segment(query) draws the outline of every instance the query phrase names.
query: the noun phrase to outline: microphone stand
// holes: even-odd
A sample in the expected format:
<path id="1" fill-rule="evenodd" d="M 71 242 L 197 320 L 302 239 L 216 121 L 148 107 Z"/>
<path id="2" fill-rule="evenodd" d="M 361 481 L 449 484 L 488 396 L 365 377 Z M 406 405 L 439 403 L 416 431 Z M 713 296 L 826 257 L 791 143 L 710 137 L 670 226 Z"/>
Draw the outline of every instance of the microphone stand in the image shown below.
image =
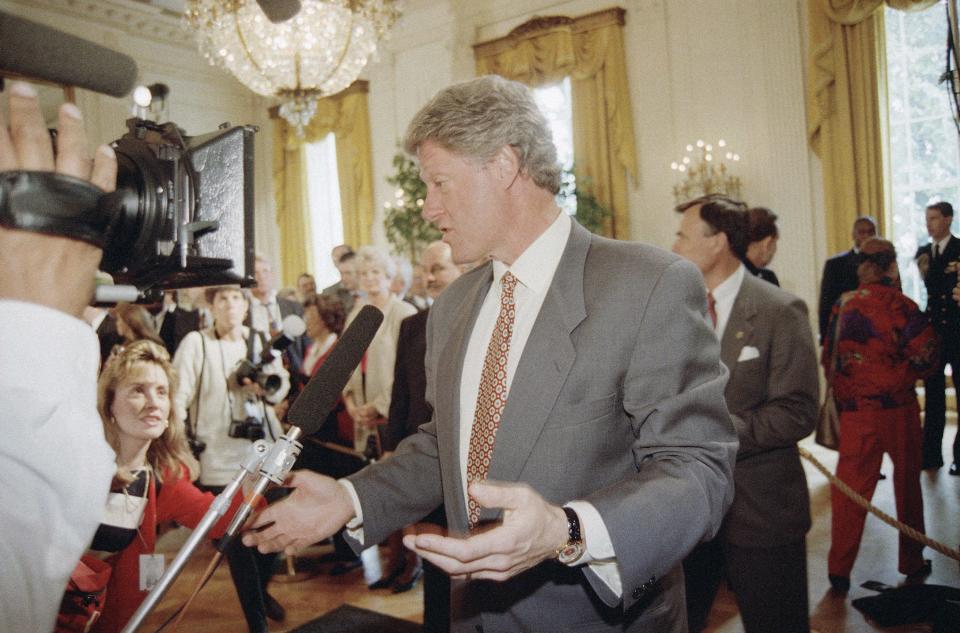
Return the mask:
<path id="1" fill-rule="evenodd" d="M 218 547 L 222 553 L 249 517 L 257 501 L 271 481 L 280 485 L 292 466 L 302 447 L 297 438 L 303 433 L 299 427 L 293 426 L 271 446 L 261 439 L 251 445 L 247 460 L 240 468 L 234 478 L 216 498 L 175 558 L 123 629 L 121 633 L 135 633 L 181 572 L 194 551 L 213 527 L 227 513 L 233 497 L 240 488 L 248 475 L 259 473 L 259 478 L 247 500 L 237 511 Z"/>

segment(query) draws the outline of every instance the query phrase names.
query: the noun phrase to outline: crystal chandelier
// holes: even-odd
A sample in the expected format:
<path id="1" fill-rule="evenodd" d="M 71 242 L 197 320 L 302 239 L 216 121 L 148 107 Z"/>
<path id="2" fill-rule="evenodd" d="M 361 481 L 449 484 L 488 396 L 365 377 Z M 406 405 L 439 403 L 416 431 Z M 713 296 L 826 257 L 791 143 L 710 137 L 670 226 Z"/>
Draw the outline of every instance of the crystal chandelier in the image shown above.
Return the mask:
<path id="1" fill-rule="evenodd" d="M 271 22 L 255 0 L 187 0 L 186 19 L 196 34 L 200 50 L 211 63 L 226 68 L 253 91 L 261 95 L 278 97 L 284 101 L 278 111 L 301 135 L 316 112 L 318 98 L 336 93 L 348 87 L 357 77 L 375 51 L 379 41 L 396 21 L 400 12 L 394 0 L 302 0 L 301 8 L 294 17 L 279 23 Z"/>
<path id="2" fill-rule="evenodd" d="M 720 194 L 739 200 L 741 193 L 741 178 L 729 174 L 724 159 L 735 163 L 740 161 L 740 155 L 729 150 L 724 139 L 719 139 L 716 147 L 699 139 L 695 145 L 689 143 L 686 147 L 686 155 L 679 161 L 671 162 L 671 170 L 685 175 L 684 180 L 673 187 L 675 201 L 679 204 L 703 195 Z"/>

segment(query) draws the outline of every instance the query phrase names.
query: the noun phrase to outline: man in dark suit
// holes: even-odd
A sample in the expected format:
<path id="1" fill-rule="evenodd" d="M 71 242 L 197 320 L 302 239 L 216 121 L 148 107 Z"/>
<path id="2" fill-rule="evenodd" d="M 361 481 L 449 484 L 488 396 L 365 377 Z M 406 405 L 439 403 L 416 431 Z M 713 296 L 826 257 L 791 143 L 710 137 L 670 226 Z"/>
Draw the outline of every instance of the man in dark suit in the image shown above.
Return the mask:
<path id="1" fill-rule="evenodd" d="M 865 240 L 876 235 L 877 228 L 876 221 L 870 216 L 861 216 L 856 219 L 853 225 L 852 234 L 854 245 L 851 250 L 834 256 L 826 260 L 823 271 L 818 311 L 819 319 L 819 339 L 822 344 L 830 319 L 832 309 L 838 298 L 845 292 L 857 288 L 859 282 L 857 274 L 857 269 L 861 261 L 860 246 Z"/>
<path id="2" fill-rule="evenodd" d="M 727 373 L 719 361 L 719 344 L 706 322 L 703 279 L 689 262 L 653 247 L 594 236 L 556 207 L 560 171 L 548 126 L 526 86 L 492 75 L 442 89 L 412 120 L 403 145 L 417 155 L 427 191 L 422 214 L 441 231 L 457 263 L 486 261 L 450 285 L 432 306 L 427 326 L 427 401 L 435 408 L 432 420 L 402 442 L 392 456 L 340 482 L 311 473 L 294 473 L 290 498 L 262 511 L 243 541 L 268 550 L 306 546 L 345 525 L 356 549 L 375 542 L 444 503 L 449 533 L 405 536 L 404 543 L 451 575 L 451 629 L 455 631 L 507 631 L 680 632 L 686 630 L 681 560 L 697 543 L 713 537 L 732 499 L 732 469 L 738 442 L 722 397 Z"/>
<path id="3" fill-rule="evenodd" d="M 271 264 L 262 255 L 256 255 L 254 271 L 257 284 L 252 290 L 248 320 L 251 327 L 270 336 L 274 336 L 282 330 L 282 320 L 291 314 L 303 318 L 303 307 L 298 302 L 277 297 L 276 283 Z M 306 347 L 309 343 L 306 336 L 297 336 L 283 352 L 285 364 L 292 375 L 302 373 L 302 365 Z"/>
<path id="4" fill-rule="evenodd" d="M 180 307 L 177 301 L 176 291 L 165 291 L 164 296 L 164 301 L 158 308 L 154 317 L 155 322 L 159 323 L 158 328 L 158 333 L 172 359 L 181 340 L 190 332 L 200 329 L 200 314 L 198 310 L 186 310 Z"/>
<path id="5" fill-rule="evenodd" d="M 358 277 L 355 258 L 356 254 L 350 246 L 344 244 L 334 247 L 332 254 L 334 264 L 341 276 L 340 280 L 334 284 L 323 289 L 323 294 L 333 295 L 338 297 L 344 305 L 345 311 L 349 314 L 352 310 L 356 301 L 361 296 L 358 287 Z"/>
<path id="6" fill-rule="evenodd" d="M 769 209 L 764 207 L 753 207 L 748 210 L 747 215 L 749 223 L 747 248 L 743 263 L 749 273 L 777 286 L 781 285 L 774 271 L 768 268 L 777 250 L 779 234 L 776 222 L 778 216 Z"/>
<path id="7" fill-rule="evenodd" d="M 690 631 L 698 633 L 704 629 L 721 577 L 725 577 L 736 598 L 746 633 L 805 633 L 809 632 L 805 535 L 811 525 L 809 495 L 796 444 L 813 430 L 817 414 L 819 390 L 816 353 L 805 304 L 800 299 L 748 273 L 741 262 L 747 247 L 748 218 L 743 204 L 721 196 L 706 196 L 676 207 L 683 216 L 673 251 L 695 262 L 703 274 L 712 324 L 721 342 L 721 360 L 731 371 L 724 395 L 740 440 L 735 473 L 735 498 L 716 539 L 698 546 L 684 562 Z"/>
<path id="8" fill-rule="evenodd" d="M 950 230 L 954 214 L 952 205 L 947 202 L 939 202 L 928 206 L 925 210 L 927 228 L 931 242 L 919 248 L 915 257 L 927 290 L 927 313 L 940 340 L 940 366 L 925 382 L 925 407 L 922 461 L 922 469 L 938 469 L 944 464 L 942 450 L 946 404 L 945 392 L 946 382 L 944 372 L 946 365 L 950 364 L 955 388 L 957 373 L 960 367 L 960 307 L 952 299 L 952 291 L 957 285 L 960 260 L 960 241 Z M 955 436 L 953 446 L 953 460 L 949 470 L 950 475 L 960 476 L 960 431 Z"/>
<path id="9" fill-rule="evenodd" d="M 382 444 L 385 451 L 394 451 L 401 440 L 417 432 L 419 426 L 430 421 L 433 411 L 426 399 L 426 380 L 425 359 L 429 308 L 403 320 L 398 341 L 394 379 L 388 421 L 382 430 Z M 424 576 L 424 630 L 430 633 L 445 631 L 449 629 L 449 578 L 438 568 L 428 561 L 422 564 Z M 440 240 L 428 245 L 421 254 L 421 265 L 426 291 L 434 301 L 447 286 L 461 276 L 463 270 L 453 262 L 450 246 Z M 421 562 L 415 551 L 405 550 L 404 560 L 395 573 L 387 574 L 394 577 L 394 592 L 398 593 L 412 587 L 420 570 Z M 446 526 L 441 506 L 423 521 L 441 527 Z M 402 543 L 396 542 L 393 546 L 402 548 Z"/>

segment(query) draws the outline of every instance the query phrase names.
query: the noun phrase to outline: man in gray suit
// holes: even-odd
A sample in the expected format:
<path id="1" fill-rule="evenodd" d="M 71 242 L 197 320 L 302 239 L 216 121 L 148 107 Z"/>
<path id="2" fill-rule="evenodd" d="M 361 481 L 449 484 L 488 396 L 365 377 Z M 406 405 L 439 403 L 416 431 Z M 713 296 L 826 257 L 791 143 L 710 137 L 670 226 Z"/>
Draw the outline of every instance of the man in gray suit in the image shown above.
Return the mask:
<path id="1" fill-rule="evenodd" d="M 339 483 L 313 474 L 293 474 L 290 498 L 263 511 L 243 541 L 266 550 L 305 547 L 345 525 L 357 547 L 377 543 L 392 531 L 417 521 L 441 503 L 445 504 L 449 534 L 407 535 L 404 543 L 451 575 L 452 631 L 686 631 L 681 560 L 696 544 L 714 536 L 732 499 L 732 468 L 738 443 L 722 397 L 727 374 L 719 361 L 719 344 L 706 322 L 703 279 L 689 262 L 649 246 L 594 237 L 559 210 L 555 202 L 560 173 L 548 126 L 526 86 L 491 75 L 444 89 L 412 120 L 404 147 L 418 156 L 427 194 L 422 214 L 442 231 L 457 263 L 489 260 L 451 284 L 434 304 L 427 323 L 427 399 L 434 408 L 433 420 L 402 442 L 393 456 Z"/>
<path id="2" fill-rule="evenodd" d="M 809 632 L 805 538 L 810 525 L 809 494 L 795 443 L 813 431 L 818 407 L 818 369 L 807 309 L 802 300 L 745 272 L 741 259 L 747 247 L 748 221 L 745 205 L 721 196 L 706 196 L 678 206 L 682 219 L 673 251 L 698 264 L 708 290 L 708 313 L 721 344 L 721 360 L 731 371 L 724 395 L 740 440 L 735 473 L 735 497 L 717 538 L 696 548 L 684 562 L 690 630 L 696 633 L 704 629 L 722 575 L 736 596 L 746 633 L 775 631 L 782 633 Z"/>

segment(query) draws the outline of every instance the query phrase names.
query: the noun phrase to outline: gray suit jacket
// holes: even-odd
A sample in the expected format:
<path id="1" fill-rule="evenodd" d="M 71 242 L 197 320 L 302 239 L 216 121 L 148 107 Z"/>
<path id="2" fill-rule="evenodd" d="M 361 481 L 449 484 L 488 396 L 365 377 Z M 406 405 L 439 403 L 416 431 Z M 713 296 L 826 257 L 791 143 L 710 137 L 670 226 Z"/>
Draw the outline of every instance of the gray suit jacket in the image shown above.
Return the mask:
<path id="1" fill-rule="evenodd" d="M 549 560 L 506 582 L 454 582 L 452 604 L 454 631 L 686 631 L 681 561 L 696 544 L 715 535 L 732 498 L 732 471 L 737 442 L 722 395 L 727 373 L 719 362 L 719 345 L 705 321 L 705 294 L 700 273 L 689 263 L 654 247 L 595 237 L 574 222 L 568 243 L 520 360 L 499 428 L 489 479 L 526 483 L 555 505 L 581 498 L 596 506 L 611 536 L 622 581 L 622 601 L 586 567 L 570 568 Z M 431 308 L 427 336 L 427 398 L 434 407 L 433 420 L 401 443 L 395 456 L 350 478 L 361 500 L 365 543 L 377 543 L 393 530 L 418 520 L 443 502 L 452 534 L 466 534 L 468 521 L 459 466 L 459 424 L 459 391 L 463 358 L 479 308 L 492 282 L 491 264 L 467 273 L 445 291 Z"/>
<path id="2" fill-rule="evenodd" d="M 740 440 L 735 476 L 736 490 L 733 505 L 724 521 L 720 537 L 741 547 L 771 547 L 794 542 L 805 535 L 811 524 L 808 490 L 796 443 L 814 430 L 818 410 L 819 388 L 816 354 L 806 306 L 801 299 L 751 275 L 746 275 L 735 301 L 721 342 L 721 359 L 731 372 L 724 395 Z"/>

